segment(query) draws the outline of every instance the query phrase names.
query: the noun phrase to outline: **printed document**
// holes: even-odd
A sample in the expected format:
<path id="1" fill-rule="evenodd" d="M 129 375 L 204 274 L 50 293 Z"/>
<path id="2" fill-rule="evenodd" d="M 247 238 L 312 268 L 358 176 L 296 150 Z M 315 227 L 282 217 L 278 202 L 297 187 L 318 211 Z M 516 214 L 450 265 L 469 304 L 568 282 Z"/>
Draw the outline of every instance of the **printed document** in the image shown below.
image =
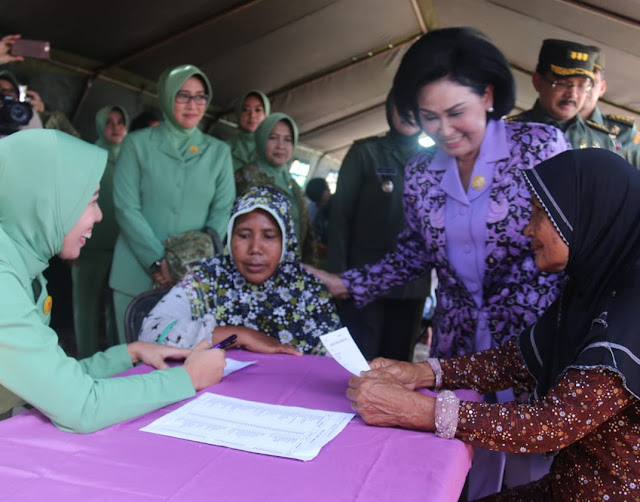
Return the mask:
<path id="1" fill-rule="evenodd" d="M 351 413 L 333 412 L 296 407 L 266 404 L 209 393 L 205 393 L 188 403 L 156 420 L 140 430 L 147 432 L 251 452 L 308 461 L 316 457 L 322 447 L 338 435 L 355 415 Z"/>

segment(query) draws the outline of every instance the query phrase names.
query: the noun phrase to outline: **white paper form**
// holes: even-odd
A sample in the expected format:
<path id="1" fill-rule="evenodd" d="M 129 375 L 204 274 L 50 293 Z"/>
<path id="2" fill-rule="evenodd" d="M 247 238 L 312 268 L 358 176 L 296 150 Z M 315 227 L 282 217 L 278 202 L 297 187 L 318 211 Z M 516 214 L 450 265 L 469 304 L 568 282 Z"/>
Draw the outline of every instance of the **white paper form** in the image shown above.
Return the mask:
<path id="1" fill-rule="evenodd" d="M 316 457 L 322 447 L 339 434 L 355 415 L 350 413 L 334 412 L 278 405 L 267 404 L 208 393 L 204 394 L 139 430 L 147 432 L 262 454 L 291 458 L 307 461 Z"/>
<path id="2" fill-rule="evenodd" d="M 247 361 L 245 362 L 226 357 L 226 365 L 223 372 L 223 378 L 234 372 L 256 363 L 258 361 Z"/>
<path id="3" fill-rule="evenodd" d="M 321 340 L 333 358 L 346 369 L 354 375 L 359 376 L 361 371 L 369 371 L 370 367 L 363 355 L 351 336 L 347 328 L 345 327 L 324 335 L 320 335 Z"/>

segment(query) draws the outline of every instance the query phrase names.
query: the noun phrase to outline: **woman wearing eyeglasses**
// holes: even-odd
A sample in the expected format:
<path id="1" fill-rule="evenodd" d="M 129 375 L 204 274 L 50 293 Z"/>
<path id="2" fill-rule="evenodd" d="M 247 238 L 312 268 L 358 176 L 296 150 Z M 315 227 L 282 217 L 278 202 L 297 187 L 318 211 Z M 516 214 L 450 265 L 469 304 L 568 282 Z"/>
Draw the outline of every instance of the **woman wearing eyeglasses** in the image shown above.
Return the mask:
<path id="1" fill-rule="evenodd" d="M 197 127 L 203 117 L 211 98 L 211 86 L 205 74 L 193 65 L 183 65 L 163 71 L 158 82 L 158 101 L 165 121 L 157 127 L 140 130 L 129 135 L 123 143 L 114 178 L 114 201 L 120 232 L 115 249 L 109 286 L 114 290 L 114 304 L 119 339 L 124 342 L 124 314 L 129 303 L 136 296 L 156 284 L 165 288 L 173 283 L 162 242 L 168 237 L 192 230 L 213 229 L 220 238 L 224 238 L 232 204 L 235 198 L 235 189 L 230 150 L 226 144 L 201 132 Z"/>

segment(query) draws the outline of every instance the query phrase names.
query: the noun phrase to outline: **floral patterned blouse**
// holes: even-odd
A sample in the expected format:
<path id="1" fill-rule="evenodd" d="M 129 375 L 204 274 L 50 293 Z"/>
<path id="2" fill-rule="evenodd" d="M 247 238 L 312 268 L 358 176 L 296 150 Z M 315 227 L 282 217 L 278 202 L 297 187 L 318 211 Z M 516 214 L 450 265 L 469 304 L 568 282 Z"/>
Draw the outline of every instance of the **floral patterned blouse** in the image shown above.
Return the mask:
<path id="1" fill-rule="evenodd" d="M 569 369 L 543 398 L 529 403 L 505 403 L 459 402 L 455 436 L 473 446 L 512 453 L 551 452 L 555 455 L 549 474 L 538 481 L 494 495 L 486 500 L 507 501 L 553 500 L 558 501 L 625 501 L 640 500 L 640 401 L 626 390 L 619 375 L 608 369 Z M 516 383 L 532 390 L 535 382 L 524 365 L 516 340 L 511 340 L 505 346 L 449 360 L 440 360 L 443 388 L 473 388 L 480 392 L 491 392 Z M 438 423 L 444 417 L 436 417 Z"/>
<path id="2" fill-rule="evenodd" d="M 447 195 L 440 185 L 446 170 L 436 162 L 438 152 L 427 151 L 412 158 L 405 169 L 404 204 L 406 229 L 399 237 L 396 251 L 387 255 L 378 263 L 346 272 L 341 276 L 357 304 L 365 304 L 397 285 L 421 276 L 432 268 L 436 269 L 438 276 L 437 304 L 433 321 L 433 344 L 430 353 L 435 357 L 449 357 L 474 352 L 479 323 L 490 332 L 496 342 L 491 345 L 500 345 L 534 322 L 558 295 L 558 277 L 539 271 L 535 266 L 528 239 L 521 233 L 530 217 L 530 192 L 521 172 L 571 147 L 560 130 L 550 126 L 528 123 L 497 123 L 495 139 L 485 137 L 482 147 L 494 166 L 492 176 L 487 219 L 480 224 L 486 225 L 484 245 L 484 270 L 482 282 L 482 304 L 480 308 L 448 257 L 444 215 Z"/>
<path id="3" fill-rule="evenodd" d="M 231 255 L 220 255 L 205 259 L 191 269 L 184 277 L 152 310 L 142 323 L 139 340 L 192 348 L 202 339 L 211 340 L 212 331 L 218 325 L 244 326 L 256 330 L 294 346 L 304 353 L 326 354 L 319 336 L 340 328 L 340 322 L 332 299 L 328 291 L 318 279 L 302 267 L 296 254 L 297 242 L 289 202 L 283 193 L 271 187 L 253 187 L 237 199 L 234 205 L 227 235 L 232 236 L 234 222 L 238 216 L 258 209 L 269 212 L 279 225 L 283 238 L 281 262 L 273 275 L 260 284 L 248 282 L 237 268 Z"/>

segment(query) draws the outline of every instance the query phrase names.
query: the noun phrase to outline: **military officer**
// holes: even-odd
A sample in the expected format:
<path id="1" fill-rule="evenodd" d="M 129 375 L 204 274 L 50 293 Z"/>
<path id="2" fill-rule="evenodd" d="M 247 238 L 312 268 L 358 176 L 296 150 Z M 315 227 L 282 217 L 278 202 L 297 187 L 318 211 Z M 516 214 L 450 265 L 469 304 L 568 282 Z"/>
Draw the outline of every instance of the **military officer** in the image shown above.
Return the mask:
<path id="1" fill-rule="evenodd" d="M 615 145 L 609 134 L 607 127 L 582 118 L 579 112 L 593 86 L 595 78 L 593 70 L 596 56 L 598 52 L 597 48 L 570 41 L 554 39 L 545 39 L 542 44 L 536 69 L 532 77 L 534 87 L 539 95 L 533 108 L 507 119 L 518 121 L 551 124 L 561 129 L 574 148 L 598 147 L 616 151 Z"/>
<path id="2" fill-rule="evenodd" d="M 598 101 L 604 94 L 607 88 L 607 84 L 605 78 L 605 59 L 604 54 L 600 51 L 597 55 L 594 64 L 594 82 L 593 87 L 586 99 L 580 114 L 585 120 L 590 120 L 609 129 L 609 133 L 613 140 L 620 154 L 624 156 L 627 160 L 638 168 L 640 168 L 640 134 L 632 117 L 613 114 L 603 115 L 597 105 Z"/>

